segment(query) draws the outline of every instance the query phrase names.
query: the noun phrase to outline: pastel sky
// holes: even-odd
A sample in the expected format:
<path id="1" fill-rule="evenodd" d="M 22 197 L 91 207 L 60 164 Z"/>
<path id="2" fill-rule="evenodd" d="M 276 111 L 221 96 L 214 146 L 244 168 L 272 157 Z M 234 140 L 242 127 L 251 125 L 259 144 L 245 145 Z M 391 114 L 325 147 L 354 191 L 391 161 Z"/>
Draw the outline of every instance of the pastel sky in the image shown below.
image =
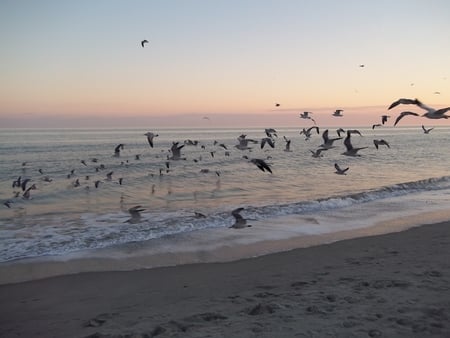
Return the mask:
<path id="1" fill-rule="evenodd" d="M 0 0 L 0 127 L 58 127 L 137 126 L 154 124 L 160 126 L 234 126 L 241 124 L 273 123 L 277 125 L 302 124 L 298 117 L 301 111 L 311 111 L 321 124 L 333 125 L 337 119 L 330 116 L 335 109 L 344 109 L 344 125 L 374 123 L 391 102 L 401 97 L 418 98 L 429 105 L 439 107 L 450 106 L 450 1 L 445 0 L 183 0 Z M 142 48 L 140 43 L 144 38 L 150 42 Z M 400 108 L 390 113 L 394 116 L 400 112 Z M 411 121 L 421 125 L 423 119 Z M 450 124 L 450 120 L 434 122 Z M 407 110 L 421 111 L 409 106 Z"/>

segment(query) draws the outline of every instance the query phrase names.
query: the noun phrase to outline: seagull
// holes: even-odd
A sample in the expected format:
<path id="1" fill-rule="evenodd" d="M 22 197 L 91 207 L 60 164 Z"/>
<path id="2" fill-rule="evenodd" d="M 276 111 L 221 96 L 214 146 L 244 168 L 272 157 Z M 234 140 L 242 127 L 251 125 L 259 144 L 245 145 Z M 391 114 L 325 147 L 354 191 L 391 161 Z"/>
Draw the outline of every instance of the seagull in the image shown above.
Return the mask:
<path id="1" fill-rule="evenodd" d="M 277 133 L 275 129 L 273 128 L 267 128 L 266 127 L 265 132 L 267 136 L 268 137 L 272 138 L 272 134 L 276 137 L 277 137 Z"/>
<path id="2" fill-rule="evenodd" d="M 116 156 L 119 156 L 120 154 L 120 150 L 123 150 L 124 148 L 124 144 L 120 144 L 116 146 L 114 152 Z"/>
<path id="3" fill-rule="evenodd" d="M 431 119 L 442 119 L 440 118 L 448 119 L 450 116 L 445 115 L 446 111 L 450 111 L 450 107 L 448 107 L 440 109 L 435 109 L 427 106 L 419 101 L 418 101 L 417 105 L 421 108 L 428 111 L 421 116 L 424 117 Z"/>
<path id="4" fill-rule="evenodd" d="M 279 103 L 275 103 L 275 107 L 279 107 L 281 105 Z"/>
<path id="5" fill-rule="evenodd" d="M 149 43 L 149 41 L 145 39 L 141 41 L 141 46 L 144 47 L 145 43 Z"/>
<path id="6" fill-rule="evenodd" d="M 329 149 L 330 148 L 318 148 L 316 151 L 310 150 L 311 154 L 312 152 L 312 157 L 317 158 L 323 157 L 324 156 L 320 153 L 323 151 L 325 151 Z"/>
<path id="7" fill-rule="evenodd" d="M 341 117 L 344 115 L 342 114 L 343 110 L 342 109 L 338 109 L 331 115 L 337 117 Z"/>
<path id="8" fill-rule="evenodd" d="M 380 127 L 383 125 L 381 124 L 373 124 L 372 127 L 372 129 L 375 129 L 376 127 Z"/>
<path id="9" fill-rule="evenodd" d="M 316 121 L 309 115 L 313 113 L 312 112 L 304 111 L 306 112 L 300 113 L 300 116 L 299 117 L 303 119 L 309 119 L 314 122 L 315 125 Z"/>
<path id="10" fill-rule="evenodd" d="M 427 129 L 423 126 L 425 125 L 422 125 L 422 128 L 425 134 L 429 134 L 430 131 L 434 129 L 435 128 L 431 128 Z"/>
<path id="11" fill-rule="evenodd" d="M 271 173 L 272 173 L 272 171 L 270 167 L 264 160 L 260 159 L 251 159 L 250 162 L 254 164 L 262 171 L 267 171 Z"/>
<path id="12" fill-rule="evenodd" d="M 245 134 L 241 134 L 237 139 L 239 143 L 238 145 L 235 145 L 236 148 L 240 150 L 246 150 L 253 149 L 247 145 L 249 142 L 253 143 L 257 143 L 259 142 L 252 139 L 247 139 Z"/>
<path id="13" fill-rule="evenodd" d="M 271 139 L 273 138 L 268 137 L 261 139 L 261 146 L 260 144 L 261 149 L 263 149 L 266 143 L 271 147 L 274 148 L 275 144 L 273 140 Z"/>
<path id="14" fill-rule="evenodd" d="M 180 146 L 178 146 L 179 142 L 173 142 L 173 144 L 170 150 L 172 152 L 172 156 L 168 159 L 175 160 L 185 159 L 186 158 L 181 158 L 181 150 L 184 146 L 184 144 Z"/>
<path id="15" fill-rule="evenodd" d="M 37 188 L 35 184 L 34 184 L 27 189 L 25 191 L 23 194 L 23 198 L 28 199 L 31 197 L 30 192 L 32 190 L 38 189 Z"/>
<path id="16" fill-rule="evenodd" d="M 348 167 L 344 169 L 340 168 L 338 164 L 336 163 L 335 162 L 334 166 L 336 170 L 335 173 L 341 175 L 346 175 L 346 173 L 349 169 L 349 167 Z"/>
<path id="17" fill-rule="evenodd" d="M 322 137 L 324 141 L 324 143 L 319 146 L 324 149 L 329 149 L 333 148 L 333 145 L 334 141 L 342 139 L 342 137 L 333 138 L 329 138 L 328 133 L 328 129 L 327 129 L 322 133 Z"/>
<path id="18" fill-rule="evenodd" d="M 143 211 L 146 211 L 139 205 L 128 209 L 129 214 L 130 212 L 131 218 L 126 221 L 128 223 L 135 223 L 139 222 L 141 218 L 141 214 L 139 214 Z"/>
<path id="19" fill-rule="evenodd" d="M 418 98 L 414 99 L 401 98 L 391 104 L 388 108 L 388 110 L 389 110 L 395 107 L 400 104 L 412 104 L 417 105 L 421 102 L 417 99 Z"/>
<path id="20" fill-rule="evenodd" d="M 384 145 L 388 147 L 389 149 L 390 147 L 390 146 L 388 142 L 382 139 L 380 140 L 375 140 L 377 139 L 373 140 L 373 142 L 377 150 L 379 147 L 379 145 Z"/>
<path id="21" fill-rule="evenodd" d="M 406 111 L 403 112 L 402 111 L 398 117 L 397 117 L 395 121 L 394 126 L 396 126 L 399 121 L 405 116 L 410 115 L 415 116 L 419 116 L 419 114 L 414 112 Z"/>
<path id="22" fill-rule="evenodd" d="M 337 133 L 339 137 L 341 137 L 341 133 L 345 133 L 345 130 L 342 128 L 340 128 L 336 130 L 336 134 Z"/>
<path id="23" fill-rule="evenodd" d="M 305 140 L 309 140 L 310 139 L 312 130 L 315 129 L 318 135 L 319 133 L 319 127 L 315 126 L 311 127 L 307 129 L 303 128 L 303 129 L 304 130 L 300 131 L 300 135 L 304 134 L 305 136 Z"/>
<path id="24" fill-rule="evenodd" d="M 286 143 L 284 151 L 287 152 L 292 152 L 292 150 L 290 148 L 291 140 L 286 138 L 286 136 L 283 136 Z"/>
<path id="25" fill-rule="evenodd" d="M 343 153 L 341 154 L 348 156 L 361 156 L 356 153 L 360 150 L 367 148 L 368 147 L 363 147 L 355 148 L 351 143 L 351 132 L 349 131 L 347 131 L 347 136 L 344 141 L 344 145 L 345 145 L 347 150 Z"/>
<path id="26" fill-rule="evenodd" d="M 153 138 L 158 136 L 158 134 L 155 134 L 151 132 L 148 132 L 144 134 L 146 136 L 150 146 L 151 147 L 153 148 Z"/>
<path id="27" fill-rule="evenodd" d="M 231 213 L 234 218 L 235 218 L 235 222 L 234 224 L 229 227 L 231 228 L 240 229 L 242 228 L 251 227 L 251 225 L 247 224 L 247 220 L 240 215 L 240 212 L 245 209 L 241 207 L 240 208 L 234 209 Z"/>
<path id="28" fill-rule="evenodd" d="M 383 126 L 387 121 L 389 117 L 390 119 L 390 116 L 388 115 L 383 115 L 381 116 L 382 120 L 381 119 Z"/>

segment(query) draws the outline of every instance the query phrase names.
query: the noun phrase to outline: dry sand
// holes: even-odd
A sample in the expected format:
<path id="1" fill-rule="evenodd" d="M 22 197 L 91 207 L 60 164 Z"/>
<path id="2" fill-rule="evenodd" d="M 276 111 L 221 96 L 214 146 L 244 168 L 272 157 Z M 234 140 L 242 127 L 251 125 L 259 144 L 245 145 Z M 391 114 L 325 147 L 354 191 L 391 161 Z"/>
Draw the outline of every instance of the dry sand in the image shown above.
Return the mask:
<path id="1" fill-rule="evenodd" d="M 127 272 L 106 272 L 84 273 L 0 286 L 0 337 L 450 337 L 450 222 L 423 226 L 397 233 L 341 241 L 335 243 L 227 263 L 196 264 Z"/>

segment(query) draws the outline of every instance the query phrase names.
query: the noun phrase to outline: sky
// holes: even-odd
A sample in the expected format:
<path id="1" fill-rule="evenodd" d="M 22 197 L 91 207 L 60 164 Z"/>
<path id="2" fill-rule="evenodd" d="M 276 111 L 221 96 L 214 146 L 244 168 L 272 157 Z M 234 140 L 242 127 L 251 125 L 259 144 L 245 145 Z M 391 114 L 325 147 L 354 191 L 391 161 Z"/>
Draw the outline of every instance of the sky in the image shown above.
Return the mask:
<path id="1" fill-rule="evenodd" d="M 299 112 L 310 110 L 318 123 L 325 125 L 362 125 L 375 123 L 391 103 L 401 97 L 417 98 L 429 105 L 438 108 L 450 106 L 450 2 L 445 0 L 193 0 L 0 0 L 0 127 L 137 127 L 141 126 L 220 127 L 270 124 L 280 126 L 302 126 L 306 122 L 299 119 Z M 390 114 L 393 118 L 404 109 L 422 112 L 417 107 L 396 107 Z M 344 109 L 344 118 L 332 118 L 334 109 Z M 423 119 L 405 119 L 402 124 L 423 124 Z M 450 120 L 432 120 L 433 124 L 450 125 Z M 150 42 L 143 47 L 141 43 L 145 38 Z"/>

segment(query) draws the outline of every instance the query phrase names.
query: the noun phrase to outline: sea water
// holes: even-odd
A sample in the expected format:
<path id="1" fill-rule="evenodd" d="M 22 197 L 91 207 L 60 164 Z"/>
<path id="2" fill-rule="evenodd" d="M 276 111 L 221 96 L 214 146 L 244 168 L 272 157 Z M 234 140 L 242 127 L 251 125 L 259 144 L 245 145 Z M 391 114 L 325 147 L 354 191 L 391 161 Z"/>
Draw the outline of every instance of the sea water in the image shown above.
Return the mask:
<path id="1" fill-rule="evenodd" d="M 212 247 L 241 245 L 307 236 L 328 236 L 337 233 L 371 227 L 381 222 L 411 217 L 423 223 L 428 219 L 417 216 L 450 210 L 450 127 L 438 127 L 425 135 L 420 127 L 380 127 L 376 128 L 357 128 L 362 135 L 352 134 L 351 141 L 355 147 L 364 147 L 356 158 L 342 155 L 345 150 L 343 139 L 337 140 L 334 148 L 322 152 L 322 157 L 316 158 L 311 155 L 323 142 L 321 135 L 325 128 L 306 141 L 299 128 L 277 128 L 274 149 L 267 144 L 261 149 L 261 139 L 268 136 L 262 128 L 210 129 L 0 129 L 0 262 L 19 261 L 26 258 L 65 257 L 75 254 L 94 254 L 98 249 L 107 250 L 110 256 L 117 247 L 144 245 L 158 248 L 158 255 L 182 250 L 202 251 Z M 245 208 L 241 213 L 253 227 L 243 229 L 229 229 L 234 222 L 231 211 L 239 207 Z M 241 134 L 260 143 L 248 143 L 252 149 L 240 150 L 235 147 Z M 263 159 L 270 165 L 272 173 L 258 169 L 250 160 L 255 158 Z M 170 149 L 174 142 L 183 145 L 180 160 L 172 160 Z M 29 179 L 25 189 L 35 185 L 27 199 L 21 187 L 12 187 L 19 177 L 22 182 Z M 150 146 L 144 134 L 149 131 L 159 135 L 154 138 L 154 148 Z M 391 147 L 374 147 L 373 139 L 385 139 Z M 132 218 L 129 209 L 138 206 L 143 210 L 138 218 Z M 346 175 L 336 175 L 334 163 L 348 170 Z M 330 137 L 337 137 L 336 128 L 328 128 Z M 119 144 L 124 144 L 119 155 L 113 151 Z M 291 140 L 290 152 L 285 150 L 286 139 Z"/>

